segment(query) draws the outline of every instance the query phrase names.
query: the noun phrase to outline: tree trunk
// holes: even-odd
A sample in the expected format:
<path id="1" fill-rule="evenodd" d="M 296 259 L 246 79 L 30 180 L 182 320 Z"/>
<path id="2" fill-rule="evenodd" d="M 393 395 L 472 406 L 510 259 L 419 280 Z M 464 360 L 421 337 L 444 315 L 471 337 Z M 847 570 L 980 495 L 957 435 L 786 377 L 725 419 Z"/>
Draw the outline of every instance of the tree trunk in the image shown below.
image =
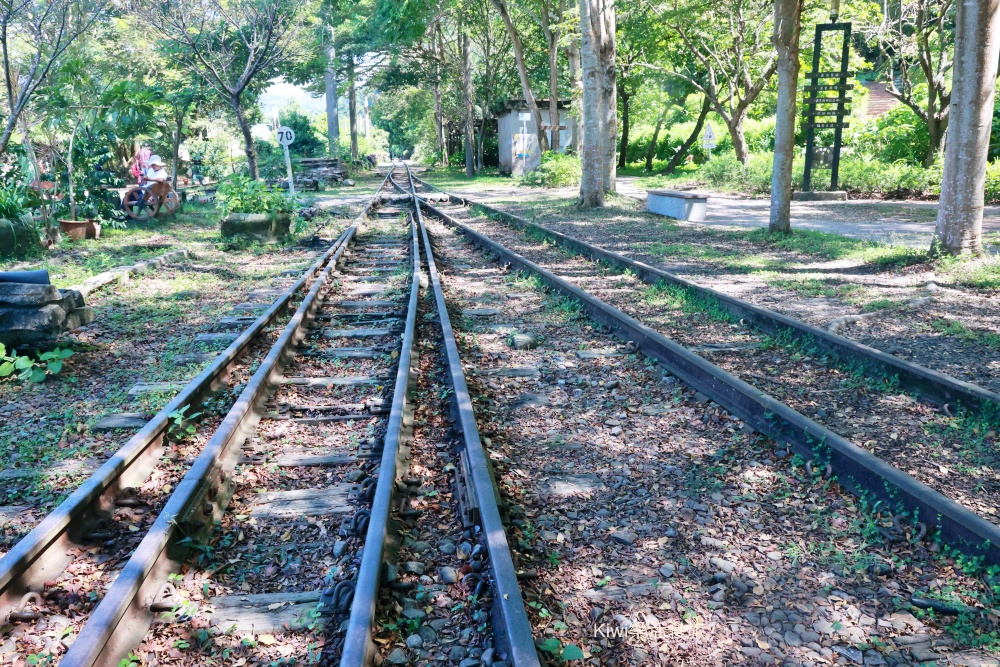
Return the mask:
<path id="1" fill-rule="evenodd" d="M 449 165 L 448 154 L 443 124 L 443 112 L 440 88 L 440 75 L 437 75 L 434 85 L 435 124 L 437 147 L 442 165 L 446 167 Z"/>
<path id="2" fill-rule="evenodd" d="M 725 115 L 720 113 L 725 121 L 732 140 L 736 156 L 740 163 L 747 164 L 749 157 L 749 152 L 745 136 L 744 128 L 744 124 L 746 117 L 746 111 L 742 110 L 731 116 Z"/>
<path id="3" fill-rule="evenodd" d="M 558 57 L 559 49 L 558 45 L 559 33 L 557 29 L 551 29 L 552 38 L 549 48 L 549 122 L 552 127 L 549 144 L 550 150 L 558 152 L 560 147 L 560 112 L 558 106 L 559 91 L 558 86 Z"/>
<path id="4" fill-rule="evenodd" d="M 572 121 L 571 147 L 576 154 L 580 155 L 583 135 L 583 127 L 582 114 L 579 107 L 582 103 L 582 92 L 583 88 L 580 61 L 581 57 L 579 43 L 575 41 L 566 48 L 571 84 L 573 91 L 573 99 L 577 112 Z"/>
<path id="5" fill-rule="evenodd" d="M 692 131 L 684 143 L 678 149 L 671 158 L 668 164 L 660 173 L 664 175 L 670 175 L 681 163 L 701 134 L 707 116 L 712 107 L 712 103 L 708 96 L 705 96 L 696 124 Z"/>
<path id="6" fill-rule="evenodd" d="M 616 17 L 614 0 L 594 0 L 598 10 L 599 62 L 601 74 L 601 88 L 603 99 L 601 110 L 603 114 L 602 129 L 605 156 L 602 164 L 603 170 L 603 186 L 606 193 L 616 193 L 617 110 L 616 61 Z"/>
<path id="7" fill-rule="evenodd" d="M 799 53 L 799 43 L 801 24 L 802 0 L 774 0 L 774 14 L 775 18 L 772 41 L 777 52 L 778 96 L 777 101 L 769 228 L 770 232 L 791 233 L 790 210 L 791 201 L 796 115 L 796 99 L 798 75 L 800 66 Z"/>
<path id="8" fill-rule="evenodd" d="M 539 147 L 543 153 L 549 150 L 548 140 L 542 127 L 543 123 L 541 114 L 530 85 L 530 81 L 525 61 L 522 42 L 511 17 L 505 0 L 493 0 L 494 5 L 500 14 L 512 43 L 516 65 L 526 104 L 534 120 Z"/>
<path id="9" fill-rule="evenodd" d="M 935 114 L 935 116 L 928 116 L 927 123 L 929 142 L 928 151 L 922 163 L 923 167 L 929 167 L 933 165 L 942 151 L 948 122 L 946 115 L 943 119 Z"/>
<path id="10" fill-rule="evenodd" d="M 933 249 L 957 255 L 968 252 L 978 256 L 982 254 L 982 227 L 986 162 L 988 154 L 1000 44 L 1000 0 L 960 0 L 956 3 L 955 32 L 955 51 L 952 86 L 949 136 L 946 144 L 944 169 Z"/>
<path id="11" fill-rule="evenodd" d="M 327 57 L 327 64 L 324 76 L 325 102 L 327 117 L 327 126 L 329 153 L 335 157 L 339 155 L 340 134 L 339 129 L 339 106 L 336 76 L 336 52 L 334 44 L 333 28 L 330 27 L 330 46 Z"/>
<path id="12" fill-rule="evenodd" d="M 241 107 L 241 102 L 239 96 L 233 96 L 228 101 L 235 114 L 237 123 L 244 140 L 249 175 L 252 180 L 257 180 L 259 177 L 257 158 L 250 126 Z"/>
<path id="13" fill-rule="evenodd" d="M 354 59 L 352 54 L 348 61 L 348 78 L 349 86 L 348 91 L 351 158 L 356 161 L 359 157 L 356 89 Z"/>
<path id="14" fill-rule="evenodd" d="M 483 119 L 478 137 L 477 154 L 477 171 L 481 172 L 484 168 L 484 139 L 486 131 L 488 116 L 486 104 L 481 106 L 482 115 Z"/>
<path id="15" fill-rule="evenodd" d="M 629 138 L 630 122 L 629 118 L 630 96 L 623 88 L 620 92 L 622 103 L 622 130 L 619 153 L 618 164 L 618 168 L 625 169 L 627 162 L 627 152 L 629 145 Z"/>
<path id="16" fill-rule="evenodd" d="M 663 109 L 658 117 L 651 140 L 646 152 L 645 161 L 645 167 L 646 171 L 652 171 L 659 134 L 666 115 L 671 105 L 664 105 Z"/>
<path id="17" fill-rule="evenodd" d="M 176 128 L 173 139 L 172 153 L 173 171 L 171 179 L 171 187 L 176 189 L 179 170 L 179 151 L 182 139 L 182 130 L 184 117 L 186 113 L 186 109 L 176 116 Z"/>
<path id="18" fill-rule="evenodd" d="M 595 30 L 599 17 L 592 16 L 592 11 L 599 11 L 597 5 L 599 0 L 579 0 L 580 14 L 582 74 L 582 114 L 583 120 L 581 193 L 579 203 L 583 208 L 595 208 L 604 206 L 605 201 L 603 184 L 605 152 L 605 144 L 602 135 L 604 115 L 601 108 L 604 101 L 601 86 L 600 57 L 597 31 Z"/>
<path id="19" fill-rule="evenodd" d="M 79 126 L 82 121 L 78 121 L 70 135 L 66 162 L 67 166 L 68 192 L 71 220 L 77 220 L 77 208 L 74 183 L 73 154 L 75 139 Z"/>
<path id="20" fill-rule="evenodd" d="M 466 30 L 461 34 L 463 58 L 463 69 L 464 107 L 465 111 L 464 124 L 464 131 L 465 139 L 464 144 L 466 176 L 472 178 L 475 174 L 474 135 L 473 120 L 473 102 L 472 98 L 473 92 L 471 64 L 471 47 L 469 34 Z"/>

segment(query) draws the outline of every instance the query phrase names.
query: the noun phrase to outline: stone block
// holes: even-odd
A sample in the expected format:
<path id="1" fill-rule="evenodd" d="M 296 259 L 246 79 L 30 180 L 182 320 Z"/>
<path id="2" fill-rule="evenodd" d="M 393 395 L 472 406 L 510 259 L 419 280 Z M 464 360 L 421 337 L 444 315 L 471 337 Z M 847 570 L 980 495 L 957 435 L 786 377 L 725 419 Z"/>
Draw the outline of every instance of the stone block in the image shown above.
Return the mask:
<path id="1" fill-rule="evenodd" d="M 21 283 L 0 283 L 0 306 L 29 307 L 37 307 L 62 301 L 63 297 L 55 286 Z"/>
<path id="2" fill-rule="evenodd" d="M 276 238 L 290 234 L 290 213 L 254 214 L 231 213 L 222 220 L 221 233 L 223 237 L 230 237 L 238 235 L 246 235 L 270 239 Z"/>
<path id="3" fill-rule="evenodd" d="M 68 316 L 62 307 L 56 304 L 49 304 L 38 308 L 22 308 L 0 307 L 0 341 L 8 346 L 13 346 L 26 343 L 35 343 L 56 339 L 61 332 Z"/>
<path id="4" fill-rule="evenodd" d="M 665 190 L 648 190 L 647 195 L 647 211 L 680 220 L 699 222 L 704 221 L 707 209 L 707 195 L 694 193 Z"/>

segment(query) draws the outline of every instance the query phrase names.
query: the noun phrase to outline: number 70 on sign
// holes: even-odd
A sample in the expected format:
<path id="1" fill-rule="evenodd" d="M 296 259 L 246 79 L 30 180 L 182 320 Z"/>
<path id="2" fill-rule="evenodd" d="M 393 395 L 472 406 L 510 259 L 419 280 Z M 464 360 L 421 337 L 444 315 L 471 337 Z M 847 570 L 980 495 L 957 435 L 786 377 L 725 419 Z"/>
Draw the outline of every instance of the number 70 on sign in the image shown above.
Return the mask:
<path id="1" fill-rule="evenodd" d="M 292 144 L 295 138 L 295 133 L 290 127 L 282 126 L 277 131 L 277 137 L 279 144 L 286 147 Z"/>

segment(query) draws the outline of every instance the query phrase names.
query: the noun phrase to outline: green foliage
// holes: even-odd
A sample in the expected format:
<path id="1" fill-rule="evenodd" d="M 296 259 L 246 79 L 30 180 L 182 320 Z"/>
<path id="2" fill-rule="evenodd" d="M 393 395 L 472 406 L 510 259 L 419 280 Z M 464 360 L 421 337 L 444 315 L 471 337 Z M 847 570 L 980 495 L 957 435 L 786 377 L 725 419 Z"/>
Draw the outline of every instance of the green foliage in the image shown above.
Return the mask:
<path id="1" fill-rule="evenodd" d="M 523 184 L 532 186 L 551 187 L 573 186 L 580 183 L 582 172 L 581 161 L 578 156 L 558 153 L 553 151 L 543 153 L 539 167 L 523 176 L 521 180 Z"/>
<path id="2" fill-rule="evenodd" d="M 941 169 L 940 163 L 928 168 L 901 161 L 890 164 L 868 156 L 845 156 L 841 161 L 839 187 L 854 197 L 875 198 L 900 198 L 921 197 L 936 194 L 940 189 Z M 716 189 L 742 192 L 760 196 L 770 194 L 773 158 L 771 153 L 752 153 L 747 164 L 742 166 L 732 152 L 714 157 L 693 173 L 696 180 Z M 805 161 L 800 157 L 795 160 L 793 168 L 793 186 L 801 190 Z M 819 190 L 827 186 L 830 172 L 826 170 L 813 171 L 813 187 Z M 993 167 L 994 188 L 993 196 L 1000 197 L 1000 167 Z M 648 187 L 656 187 L 657 180 L 651 178 Z M 986 197 L 992 195 L 988 184 Z"/>
<path id="3" fill-rule="evenodd" d="M 38 361 L 34 361 L 28 355 L 18 355 L 16 351 L 11 351 L 9 355 L 4 344 L 0 343 L 0 379 L 12 377 L 16 374 L 17 379 L 37 383 L 44 381 L 48 375 L 55 375 L 62 371 L 64 360 L 74 355 L 72 351 L 58 348 L 38 354 Z"/>
<path id="4" fill-rule="evenodd" d="M 263 181 L 251 179 L 243 175 L 235 175 L 219 185 L 217 192 L 217 201 L 223 216 L 232 213 L 255 214 L 263 214 L 275 212 L 290 212 L 293 207 L 293 202 L 287 195 L 280 191 L 271 189 Z"/>
<path id="5" fill-rule="evenodd" d="M 986 168 L 985 189 L 985 198 L 988 203 L 995 203 L 1000 202 L 1000 157 L 988 163 Z"/>
<path id="6" fill-rule="evenodd" d="M 884 162 L 893 162 L 902 161 L 912 165 L 919 165 L 927 154 L 929 143 L 929 136 L 926 124 L 908 107 L 902 104 L 898 104 L 887 112 L 866 122 L 852 118 L 852 124 L 860 123 L 857 130 L 847 129 L 846 142 L 857 154 L 872 157 Z"/>
<path id="7" fill-rule="evenodd" d="M 183 407 L 170 413 L 167 418 L 173 422 L 168 430 L 168 435 L 175 441 L 179 442 L 191 437 L 196 433 L 196 429 L 192 422 L 201 415 L 201 412 L 188 415 L 185 414 L 190 408 L 190 404 Z"/>
<path id="8" fill-rule="evenodd" d="M 282 125 L 291 128 L 295 134 L 295 140 L 288 149 L 293 156 L 306 157 L 313 157 L 325 154 L 326 150 L 326 142 L 317 132 L 309 116 L 303 113 L 295 106 L 284 107 L 279 112 L 279 119 Z M 283 150 L 276 151 L 283 156 Z"/>

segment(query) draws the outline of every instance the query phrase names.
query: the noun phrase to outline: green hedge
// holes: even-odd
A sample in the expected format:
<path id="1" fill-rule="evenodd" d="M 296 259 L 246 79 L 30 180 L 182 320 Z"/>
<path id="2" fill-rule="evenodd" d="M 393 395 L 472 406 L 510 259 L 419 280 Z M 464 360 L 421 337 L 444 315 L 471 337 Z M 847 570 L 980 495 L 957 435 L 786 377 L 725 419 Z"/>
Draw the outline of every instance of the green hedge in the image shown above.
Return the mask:
<path id="1" fill-rule="evenodd" d="M 550 151 L 542 155 L 540 167 L 522 176 L 521 180 L 523 184 L 531 186 L 550 187 L 558 187 L 579 185 L 582 175 L 581 159 L 575 155 L 568 155 Z"/>
<path id="2" fill-rule="evenodd" d="M 849 156 L 841 159 L 839 187 L 854 197 L 910 198 L 937 195 L 940 187 L 941 173 L 940 164 L 927 168 L 901 161 L 887 162 L 868 157 Z M 721 155 L 702 165 L 695 175 L 695 179 L 718 189 L 726 189 L 756 195 L 770 194 L 773 155 L 769 153 L 753 153 L 745 166 L 740 164 L 733 154 Z M 987 176 L 987 201 L 1000 201 L 1000 160 L 989 165 Z M 796 190 L 801 190 L 805 162 L 799 157 L 793 165 L 793 183 Z M 813 188 L 820 189 L 828 185 L 830 172 L 826 170 L 813 171 Z"/>

